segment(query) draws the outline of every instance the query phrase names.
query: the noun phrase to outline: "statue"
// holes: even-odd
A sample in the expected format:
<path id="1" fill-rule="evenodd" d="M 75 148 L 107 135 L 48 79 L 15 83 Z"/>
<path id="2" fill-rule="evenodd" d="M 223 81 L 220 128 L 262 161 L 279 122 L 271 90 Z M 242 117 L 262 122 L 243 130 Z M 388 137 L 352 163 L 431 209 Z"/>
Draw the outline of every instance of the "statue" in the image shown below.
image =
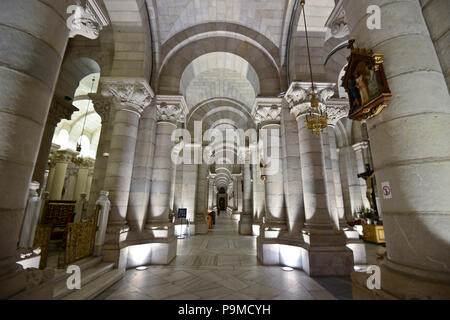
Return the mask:
<path id="1" fill-rule="evenodd" d="M 367 189 L 366 190 L 366 196 L 369 201 L 371 209 L 373 209 L 376 213 L 377 211 L 376 202 L 374 184 L 374 171 L 370 169 L 369 163 L 365 165 L 366 170 L 364 173 L 358 174 L 358 178 L 363 178 L 366 182 Z"/>

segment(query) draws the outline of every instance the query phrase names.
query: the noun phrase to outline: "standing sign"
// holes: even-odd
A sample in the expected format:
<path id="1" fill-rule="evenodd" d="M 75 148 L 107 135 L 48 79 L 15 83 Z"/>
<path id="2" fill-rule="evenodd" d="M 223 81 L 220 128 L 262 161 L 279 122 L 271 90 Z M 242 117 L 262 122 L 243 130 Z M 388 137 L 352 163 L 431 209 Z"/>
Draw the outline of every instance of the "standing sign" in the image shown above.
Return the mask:
<path id="1" fill-rule="evenodd" d="M 185 208 L 179 208 L 178 211 L 178 218 L 181 219 L 186 219 L 187 217 L 187 209 Z"/>
<path id="2" fill-rule="evenodd" d="M 383 194 L 383 198 L 386 199 L 392 199 L 392 192 L 391 187 L 389 182 L 382 182 L 381 185 Z"/>
<path id="3" fill-rule="evenodd" d="M 185 239 L 185 236 L 183 234 L 183 219 L 186 219 L 187 217 L 187 209 L 185 208 L 179 208 L 178 211 L 178 218 L 181 219 L 181 224 L 180 233 L 178 237 L 176 238 L 181 239 Z"/>

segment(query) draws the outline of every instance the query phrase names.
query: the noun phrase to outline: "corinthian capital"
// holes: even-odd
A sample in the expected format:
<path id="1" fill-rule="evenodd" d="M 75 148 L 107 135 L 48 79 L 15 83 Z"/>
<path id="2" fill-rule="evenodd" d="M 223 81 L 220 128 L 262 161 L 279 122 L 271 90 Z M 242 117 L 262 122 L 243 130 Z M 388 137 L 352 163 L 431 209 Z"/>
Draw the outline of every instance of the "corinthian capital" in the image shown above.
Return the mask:
<path id="1" fill-rule="evenodd" d="M 256 98 L 253 108 L 252 115 L 257 123 L 261 123 L 262 125 L 275 124 L 279 124 L 281 119 L 281 108 L 282 98 L 277 98 L 269 97 L 265 98 Z"/>
<path id="2" fill-rule="evenodd" d="M 124 109 L 136 112 L 140 114 L 147 106 L 149 106 L 154 95 L 152 90 L 145 79 L 125 78 L 101 78 L 100 91 L 102 96 L 113 98 L 117 104 L 118 109 Z"/>
<path id="3" fill-rule="evenodd" d="M 73 113 L 79 109 L 74 106 L 73 106 L 71 102 L 59 97 L 55 96 L 52 102 L 48 115 L 48 119 L 47 120 L 50 125 L 55 126 L 57 125 L 59 121 L 63 119 L 70 120 Z"/>
<path id="4" fill-rule="evenodd" d="M 156 99 L 157 99 L 157 103 L 156 120 L 160 122 L 170 122 L 174 123 L 179 122 L 184 122 L 188 111 L 187 105 L 185 100 L 183 96 L 176 96 L 158 95 Z"/>
<path id="5" fill-rule="evenodd" d="M 87 94 L 92 101 L 96 112 L 98 114 L 99 114 L 102 120 L 102 123 L 105 123 L 109 121 L 110 112 L 112 104 L 112 100 L 111 97 L 102 96 L 101 94 L 91 93 Z"/>
<path id="6" fill-rule="evenodd" d="M 343 6 L 343 1 L 339 0 L 326 23 L 327 30 L 326 37 L 326 41 L 331 38 L 339 38 L 337 39 L 343 38 L 349 35 L 350 31 L 347 24 L 346 13 Z"/>
<path id="7" fill-rule="evenodd" d="M 293 82 L 290 87 L 286 93 L 285 98 L 289 105 L 292 114 L 297 118 L 301 116 L 309 113 L 311 109 L 311 105 L 310 101 L 312 96 L 312 88 L 311 83 L 307 82 Z M 319 102 L 319 108 L 324 112 L 326 107 L 327 102 L 334 94 L 334 89 L 335 84 L 331 83 L 314 83 L 314 91 L 317 95 Z"/>
<path id="8" fill-rule="evenodd" d="M 335 126 L 338 121 L 343 118 L 348 117 L 349 112 L 350 108 L 349 103 L 347 99 L 329 99 L 326 105 L 326 108 L 328 116 L 328 122 L 331 126 Z"/>
<path id="9" fill-rule="evenodd" d="M 80 35 L 90 39 L 97 39 L 99 36 L 101 30 L 105 27 L 109 25 L 109 22 L 106 15 L 102 9 L 99 5 L 96 0 L 87 0 L 84 7 L 80 1 L 78 5 L 73 5 L 68 7 L 67 13 L 72 15 L 70 15 L 67 20 L 67 26 L 70 30 L 69 37 L 72 38 L 76 36 L 76 35 Z"/>

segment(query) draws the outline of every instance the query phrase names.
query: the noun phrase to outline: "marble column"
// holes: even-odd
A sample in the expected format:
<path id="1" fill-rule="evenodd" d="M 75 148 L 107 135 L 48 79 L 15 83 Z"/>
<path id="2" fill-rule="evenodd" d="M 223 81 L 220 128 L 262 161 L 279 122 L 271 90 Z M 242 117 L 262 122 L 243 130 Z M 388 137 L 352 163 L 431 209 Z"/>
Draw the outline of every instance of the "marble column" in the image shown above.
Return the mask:
<path id="1" fill-rule="evenodd" d="M 393 96 L 390 105 L 378 116 L 368 120 L 367 124 L 379 194 L 383 182 L 389 182 L 392 190 L 392 199 L 381 199 L 380 204 L 383 218 L 386 241 L 387 255 L 381 267 L 381 290 L 369 292 L 359 281 L 354 281 L 355 292 L 374 298 L 393 297 L 403 299 L 450 299 L 450 293 L 450 224 L 450 212 L 448 201 L 450 190 L 450 99 L 443 72 L 425 21 L 419 1 L 384 1 L 381 7 L 382 28 L 368 31 L 366 25 L 367 9 L 373 2 L 369 0 L 354 1 L 344 0 L 344 7 L 347 14 L 349 27 L 358 47 L 371 49 L 384 54 L 385 59 L 384 68 Z"/>
<path id="2" fill-rule="evenodd" d="M 195 226 L 195 234 L 208 234 L 207 213 L 207 183 L 206 178 L 208 174 L 208 165 L 205 163 L 203 163 L 198 165 L 197 185 L 196 196 Z"/>
<path id="3" fill-rule="evenodd" d="M 310 102 L 311 92 L 311 83 L 293 82 L 286 95 L 292 111 L 298 122 L 298 130 L 300 146 L 300 154 L 305 212 L 305 222 L 303 230 L 304 239 L 307 245 L 308 260 L 303 262 L 303 268 L 310 276 L 349 275 L 353 268 L 353 255 L 351 250 L 346 247 L 346 238 L 344 232 L 337 230 L 331 219 L 330 210 L 327 200 L 325 160 L 323 146 L 323 140 L 328 139 L 328 135 L 322 133 L 318 135 L 308 129 L 305 122 L 306 116 L 310 114 L 311 106 Z M 332 85 L 324 83 L 325 84 L 316 84 L 315 88 L 320 100 L 320 107 L 323 108 L 328 98 L 333 95 Z"/>
<path id="4" fill-rule="evenodd" d="M 55 157 L 54 162 L 55 160 L 54 176 L 52 180 L 52 184 L 50 187 L 50 200 L 61 200 L 62 194 L 63 189 L 66 176 L 66 172 L 68 167 L 68 165 L 77 154 L 77 152 L 68 149 L 66 150 L 58 150 Z"/>
<path id="5" fill-rule="evenodd" d="M 41 141 L 38 155 L 34 169 L 32 177 L 33 181 L 40 182 L 41 188 L 45 187 L 43 183 L 44 175 L 47 165 L 54 135 L 54 132 L 57 125 L 62 119 L 70 120 L 73 113 L 74 112 L 79 110 L 69 102 L 61 98 L 54 96 L 53 100 L 51 104 Z"/>
<path id="6" fill-rule="evenodd" d="M 243 198 L 243 211 L 240 218 L 239 225 L 239 233 L 243 235 L 252 235 L 253 213 L 253 206 L 252 197 L 253 193 L 252 186 L 253 185 L 252 181 L 251 164 L 246 162 L 243 166 L 243 183 L 244 187 Z"/>
<path id="7" fill-rule="evenodd" d="M 174 144 L 171 139 L 172 134 L 177 127 L 177 122 L 182 120 L 186 113 L 187 107 L 183 96 L 157 96 L 157 108 L 156 117 L 157 121 L 155 147 L 154 160 L 154 165 L 152 175 L 152 183 L 150 197 L 149 212 L 145 229 L 150 230 L 154 238 L 163 238 L 173 242 L 174 249 L 176 247 L 176 243 L 174 235 L 174 225 L 169 219 L 170 207 L 170 191 L 172 187 L 173 171 L 174 164 L 171 158 L 172 148 Z M 167 259 L 172 260 L 172 256 Z"/>
<path id="8" fill-rule="evenodd" d="M 26 271 L 22 271 L 16 263 L 16 249 L 28 194 L 28 186 L 31 180 L 57 78 L 68 40 L 68 30 L 66 26 L 66 7 L 73 2 L 64 0 L 31 1 L 21 0 L 5 0 L 0 2 L 0 62 L 2 66 L 0 70 L 0 86 L 2 90 L 0 97 L 0 156 L 1 160 L 0 168 L 0 298 L 4 299 L 15 295 L 27 287 Z"/>
<path id="9" fill-rule="evenodd" d="M 238 208 L 237 210 L 239 214 L 242 214 L 243 210 L 243 183 L 242 174 L 241 174 L 236 177 L 237 181 L 237 192 L 238 204 Z"/>
<path id="10" fill-rule="evenodd" d="M 100 91 L 102 95 L 113 98 L 113 105 L 116 110 L 114 119 L 108 161 L 106 169 L 104 187 L 109 193 L 109 197 L 111 204 L 105 243 L 103 247 L 103 256 L 104 261 L 110 261 L 115 263 L 116 267 L 121 268 L 125 267 L 127 261 L 126 256 L 127 252 L 123 242 L 126 238 L 129 228 L 126 218 L 134 159 L 138 128 L 141 113 L 150 103 L 152 98 L 150 89 L 145 80 L 140 79 L 101 78 Z"/>

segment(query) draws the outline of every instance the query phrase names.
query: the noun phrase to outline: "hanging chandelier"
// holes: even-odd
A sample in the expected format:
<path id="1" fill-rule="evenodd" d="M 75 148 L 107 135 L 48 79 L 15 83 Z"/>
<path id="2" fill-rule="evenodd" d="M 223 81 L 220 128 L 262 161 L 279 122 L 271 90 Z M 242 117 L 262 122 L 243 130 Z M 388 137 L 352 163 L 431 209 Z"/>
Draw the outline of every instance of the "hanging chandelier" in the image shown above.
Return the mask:
<path id="1" fill-rule="evenodd" d="M 315 87 L 313 77 L 310 51 L 308 34 L 306 17 L 305 10 L 305 0 L 302 0 L 301 3 L 303 14 L 307 47 L 311 84 L 311 90 L 310 109 L 305 121 L 307 128 L 317 135 L 320 135 L 321 132 L 328 127 L 328 116 L 326 110 L 322 111 L 320 107 L 319 100 L 315 91 Z"/>
<path id="2" fill-rule="evenodd" d="M 81 142 L 84 132 L 87 118 L 88 115 L 91 102 L 91 100 L 89 100 L 88 103 L 86 110 L 84 121 L 81 133 L 77 143 L 76 150 L 77 152 L 81 152 L 82 149 Z M 92 81 L 90 93 L 92 93 L 95 82 L 95 76 L 93 76 Z"/>

